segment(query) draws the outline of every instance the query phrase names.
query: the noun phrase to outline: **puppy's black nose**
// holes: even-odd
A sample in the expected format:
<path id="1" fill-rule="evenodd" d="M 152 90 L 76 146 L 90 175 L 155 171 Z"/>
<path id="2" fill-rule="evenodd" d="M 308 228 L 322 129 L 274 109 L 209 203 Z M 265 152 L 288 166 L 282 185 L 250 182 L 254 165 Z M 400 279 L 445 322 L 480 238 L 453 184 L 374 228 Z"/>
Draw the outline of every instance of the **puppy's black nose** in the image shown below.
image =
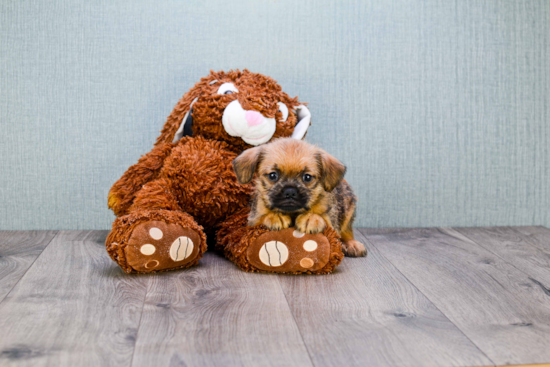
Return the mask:
<path id="1" fill-rule="evenodd" d="M 286 199 L 296 199 L 298 196 L 298 191 L 293 187 L 289 187 L 284 189 L 283 193 Z"/>

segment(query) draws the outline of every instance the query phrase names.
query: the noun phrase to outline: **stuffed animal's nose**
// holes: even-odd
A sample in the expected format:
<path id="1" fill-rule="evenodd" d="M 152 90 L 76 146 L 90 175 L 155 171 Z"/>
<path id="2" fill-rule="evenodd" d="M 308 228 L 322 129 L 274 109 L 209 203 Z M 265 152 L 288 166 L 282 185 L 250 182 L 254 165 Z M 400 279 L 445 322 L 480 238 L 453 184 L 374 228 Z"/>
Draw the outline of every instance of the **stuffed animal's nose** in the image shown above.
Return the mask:
<path id="1" fill-rule="evenodd" d="M 297 192 L 296 188 L 290 187 L 284 189 L 283 193 L 286 199 L 296 199 L 298 195 L 298 190 Z"/>
<path id="2" fill-rule="evenodd" d="M 247 111 L 245 115 L 246 120 L 248 124 L 250 127 L 259 125 L 263 123 L 264 119 L 263 115 L 258 112 L 254 111 Z"/>

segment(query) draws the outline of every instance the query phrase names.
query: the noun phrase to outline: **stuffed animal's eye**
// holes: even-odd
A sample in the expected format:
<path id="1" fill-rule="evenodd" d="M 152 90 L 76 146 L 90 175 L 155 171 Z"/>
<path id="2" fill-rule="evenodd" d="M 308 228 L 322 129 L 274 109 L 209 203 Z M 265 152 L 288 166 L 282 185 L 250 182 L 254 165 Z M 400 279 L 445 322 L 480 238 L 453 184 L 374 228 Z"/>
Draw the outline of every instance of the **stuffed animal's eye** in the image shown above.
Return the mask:
<path id="1" fill-rule="evenodd" d="M 217 93 L 221 95 L 234 93 L 238 93 L 238 91 L 236 87 L 235 87 L 233 83 L 223 83 L 219 88 L 217 92 Z"/>
<path id="2" fill-rule="evenodd" d="M 280 102 L 278 102 L 277 105 L 279 106 L 279 110 L 282 114 L 282 118 L 281 121 L 283 122 L 287 120 L 289 112 L 288 108 L 284 103 Z"/>
<path id="3" fill-rule="evenodd" d="M 307 183 L 311 182 L 313 178 L 314 177 L 308 174 L 304 174 L 303 177 L 303 181 Z"/>
<path id="4" fill-rule="evenodd" d="M 270 181 L 275 182 L 278 180 L 279 176 L 277 172 L 272 172 L 268 174 L 268 177 Z"/>

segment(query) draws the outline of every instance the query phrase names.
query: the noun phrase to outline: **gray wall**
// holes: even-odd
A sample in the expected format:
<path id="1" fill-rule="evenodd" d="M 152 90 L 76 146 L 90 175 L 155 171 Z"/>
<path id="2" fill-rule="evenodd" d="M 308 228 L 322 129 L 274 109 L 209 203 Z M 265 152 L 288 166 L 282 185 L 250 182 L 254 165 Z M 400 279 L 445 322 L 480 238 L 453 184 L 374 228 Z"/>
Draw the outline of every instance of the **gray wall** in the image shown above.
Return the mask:
<path id="1" fill-rule="evenodd" d="M 126 169 L 151 148 L 161 126 L 179 97 L 211 69 L 247 68 L 276 78 L 288 93 L 310 103 L 314 124 L 307 137 L 344 161 L 349 167 L 348 178 L 360 197 L 357 226 L 456 226 L 550 224 L 550 126 L 550 1 L 442 0 L 300 1 L 292 0 L 148 1 L 2 1 L 0 21 L 0 229 L 108 229 L 114 217 L 106 207 L 107 190 Z"/>

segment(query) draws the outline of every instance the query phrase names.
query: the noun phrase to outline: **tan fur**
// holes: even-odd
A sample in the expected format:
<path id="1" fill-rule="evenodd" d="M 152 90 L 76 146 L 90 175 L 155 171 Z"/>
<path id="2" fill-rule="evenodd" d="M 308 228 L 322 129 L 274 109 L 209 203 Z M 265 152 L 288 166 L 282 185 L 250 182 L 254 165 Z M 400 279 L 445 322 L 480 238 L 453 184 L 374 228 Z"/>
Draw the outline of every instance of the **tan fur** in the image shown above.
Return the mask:
<path id="1" fill-rule="evenodd" d="M 277 139 L 271 143 L 245 151 L 234 160 L 233 164 L 237 177 L 242 184 L 250 182 L 255 174 L 255 186 L 249 219 L 249 227 L 262 224 L 272 230 L 280 230 L 294 226 L 303 233 L 321 233 L 327 227 L 335 229 L 344 242 L 342 251 L 349 256 L 366 256 L 365 246 L 354 239 L 352 226 L 356 205 L 356 198 L 348 184 L 343 178 L 346 170 L 345 166 L 333 156 L 310 144 L 294 139 Z M 291 184 L 303 191 L 308 199 L 304 208 L 291 212 L 286 212 L 274 206 L 272 202 L 272 196 L 286 184 Z M 275 183 L 269 179 L 269 174 L 276 171 L 280 177 Z M 312 182 L 306 182 L 303 178 L 306 173 L 313 177 Z"/>
<path id="2" fill-rule="evenodd" d="M 296 227 L 300 232 L 305 233 L 318 233 L 323 232 L 328 222 L 321 215 L 311 212 L 307 212 L 300 215 L 296 218 Z"/>
<path id="3" fill-rule="evenodd" d="M 240 184 L 244 185 L 249 183 L 252 179 L 257 165 L 259 161 L 262 151 L 262 147 L 258 147 L 245 150 L 239 157 L 239 159 L 235 159 L 232 163 L 238 180 Z"/>
<path id="4" fill-rule="evenodd" d="M 285 229 L 290 227 L 292 220 L 290 216 L 281 213 L 273 212 L 268 212 L 262 216 L 262 224 L 272 230 L 280 230 Z"/>

